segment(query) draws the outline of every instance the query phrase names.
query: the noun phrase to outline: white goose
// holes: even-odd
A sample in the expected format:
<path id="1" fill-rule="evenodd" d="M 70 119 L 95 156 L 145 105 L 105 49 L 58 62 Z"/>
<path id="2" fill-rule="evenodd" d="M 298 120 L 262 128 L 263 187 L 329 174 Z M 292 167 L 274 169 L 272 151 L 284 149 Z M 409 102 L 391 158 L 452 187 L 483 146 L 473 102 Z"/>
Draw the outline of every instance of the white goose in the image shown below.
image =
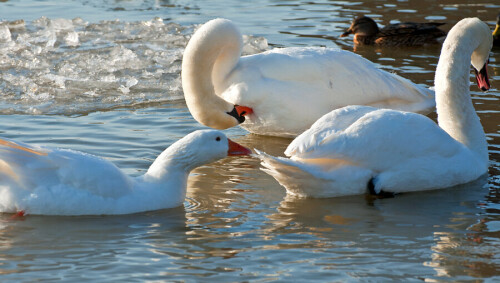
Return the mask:
<path id="1" fill-rule="evenodd" d="M 452 28 L 444 42 L 435 77 L 436 102 L 439 126 L 426 116 L 413 113 L 362 106 L 350 106 L 335 110 L 325 115 L 299 136 L 289 146 L 284 153 L 292 159 L 270 156 L 262 152 L 258 152 L 266 171 L 271 175 L 292 194 L 313 197 L 331 197 L 366 193 L 367 189 L 373 193 L 388 192 L 396 193 L 449 187 L 474 180 L 488 172 L 488 155 L 486 137 L 471 100 L 469 90 L 469 67 L 471 62 L 476 71 L 478 86 L 483 90 L 490 89 L 486 70 L 488 57 L 492 44 L 492 37 L 488 26 L 477 18 L 469 18 L 461 21 Z"/>
<path id="2" fill-rule="evenodd" d="M 435 105 L 433 91 L 414 84 L 406 79 L 379 69 L 371 62 L 352 52 L 325 48 L 278 48 L 259 54 L 241 57 L 241 51 L 243 46 L 241 34 L 231 21 L 223 19 L 215 19 L 206 23 L 196 31 L 190 40 L 184 52 L 182 66 L 182 82 L 186 103 L 193 117 L 199 122 L 212 128 L 223 129 L 239 125 L 251 132 L 258 134 L 294 137 L 310 127 L 318 118 L 334 109 L 348 105 L 359 104 L 410 111 L 425 111 Z"/>
<path id="3" fill-rule="evenodd" d="M 188 174 L 194 168 L 230 155 L 247 155 L 251 151 L 228 139 L 222 132 L 215 130 L 200 130 L 189 134 L 173 144 L 159 155 L 144 175 L 134 178 L 124 174 L 120 169 L 110 162 L 95 156 L 71 150 L 32 146 L 7 140 L 0 140 L 0 212 L 54 215 L 81 215 L 124 214 L 168 208 L 182 205 L 185 198 Z"/>

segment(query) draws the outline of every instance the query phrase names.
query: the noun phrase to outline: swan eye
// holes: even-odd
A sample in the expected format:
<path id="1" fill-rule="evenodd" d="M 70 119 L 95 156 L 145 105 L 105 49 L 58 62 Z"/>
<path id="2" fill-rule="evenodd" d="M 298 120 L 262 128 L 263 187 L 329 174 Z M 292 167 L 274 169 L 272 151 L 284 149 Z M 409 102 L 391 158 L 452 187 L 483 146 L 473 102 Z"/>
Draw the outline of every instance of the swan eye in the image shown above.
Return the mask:
<path id="1" fill-rule="evenodd" d="M 221 139 L 222 138 L 218 137 L 217 136 L 216 141 L 220 141 Z"/>

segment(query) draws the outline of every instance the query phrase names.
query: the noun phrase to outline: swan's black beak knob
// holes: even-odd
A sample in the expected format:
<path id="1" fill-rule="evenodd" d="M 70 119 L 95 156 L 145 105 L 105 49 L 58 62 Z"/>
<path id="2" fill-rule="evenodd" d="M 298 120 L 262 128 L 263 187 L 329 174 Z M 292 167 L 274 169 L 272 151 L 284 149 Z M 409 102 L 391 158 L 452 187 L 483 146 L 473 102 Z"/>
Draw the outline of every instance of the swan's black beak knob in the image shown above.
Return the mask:
<path id="1" fill-rule="evenodd" d="M 235 107 L 234 107 L 232 111 L 230 112 L 225 112 L 229 115 L 235 118 L 240 124 L 244 122 L 245 121 L 245 117 L 242 115 L 238 114 L 238 113 Z"/>
<path id="2" fill-rule="evenodd" d="M 248 115 L 253 113 L 253 112 L 252 108 L 251 108 L 244 106 L 235 105 L 232 111 L 230 112 L 225 112 L 229 115 L 234 117 L 239 123 L 243 123 L 245 120 L 245 115 Z"/>

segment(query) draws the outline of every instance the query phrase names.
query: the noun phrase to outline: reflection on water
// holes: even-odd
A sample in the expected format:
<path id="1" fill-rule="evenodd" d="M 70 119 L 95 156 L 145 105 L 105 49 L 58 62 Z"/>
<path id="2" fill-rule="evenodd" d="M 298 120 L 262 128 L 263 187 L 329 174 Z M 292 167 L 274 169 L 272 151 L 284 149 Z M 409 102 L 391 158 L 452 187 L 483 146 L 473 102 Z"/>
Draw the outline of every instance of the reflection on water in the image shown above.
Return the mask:
<path id="1" fill-rule="evenodd" d="M 473 100 L 488 138 L 490 154 L 490 174 L 473 183 L 445 190 L 401 195 L 389 199 L 360 196 L 329 199 L 303 199 L 286 196 L 285 190 L 260 169 L 259 160 L 253 157 L 229 158 L 195 169 L 190 176 L 184 207 L 124 216 L 58 217 L 0 215 L 0 281 L 203 281 L 411 281 L 450 281 L 498 280 L 500 235 L 500 155 L 499 102 L 500 70 L 498 49 L 493 49 L 490 60 L 491 90 L 485 94 L 471 87 Z M 187 133 L 203 127 L 193 120 L 183 100 L 180 85 L 180 62 L 184 46 L 197 25 L 217 16 L 234 20 L 248 38 L 249 54 L 277 46 L 326 46 L 354 50 L 352 39 L 338 37 L 356 15 L 367 14 L 382 25 L 398 21 L 443 21 L 447 31 L 462 17 L 478 16 L 493 26 L 500 3 L 474 3 L 465 0 L 351 1 L 174 1 L 80 1 L 74 0 L 51 5 L 50 1 L 9 1 L 0 3 L 0 18 L 10 21 L 0 24 L 0 86 L 1 136 L 21 141 L 76 149 L 105 157 L 132 175 L 141 175 L 162 150 Z M 355 50 L 387 70 L 395 72 L 426 86 L 432 86 L 440 47 L 386 49 L 367 46 Z M 238 127 L 224 131 L 234 140 L 250 148 L 256 148 L 277 156 L 282 155 L 291 139 L 251 135 Z"/>
<path id="2" fill-rule="evenodd" d="M 128 216 L 104 217 L 53 217 L 31 216 L 23 221 L 13 221 L 7 216 L 2 216 L 0 220 L 2 224 L 8 224 L 0 232 L 0 240 L 2 244 L 0 251 L 2 255 L 0 274 L 26 274 L 25 277 L 12 277 L 16 278 L 36 278 L 42 280 L 57 280 L 63 278 L 65 273 L 73 271 L 77 274 L 85 270 L 99 270 L 103 279 L 110 275 L 117 279 L 127 280 L 126 270 L 133 268 L 141 269 L 147 263 L 143 260 L 146 256 L 153 262 L 149 250 L 154 244 L 155 238 L 166 233 L 184 234 L 185 226 L 184 212 L 182 207 L 168 210 Z M 23 250 L 22 255 L 15 252 L 19 247 Z M 60 272 L 50 272 L 56 269 Z M 116 264 L 122 261 L 122 265 Z"/>

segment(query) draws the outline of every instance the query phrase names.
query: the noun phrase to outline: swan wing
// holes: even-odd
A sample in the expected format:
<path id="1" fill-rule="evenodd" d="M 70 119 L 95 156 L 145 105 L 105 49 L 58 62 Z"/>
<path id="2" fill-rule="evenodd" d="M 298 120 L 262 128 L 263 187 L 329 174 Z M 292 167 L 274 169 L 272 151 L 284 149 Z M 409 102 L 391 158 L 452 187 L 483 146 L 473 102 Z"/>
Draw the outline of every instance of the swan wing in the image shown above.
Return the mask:
<path id="1" fill-rule="evenodd" d="M 294 156 L 302 158 L 316 158 L 327 153 L 323 147 L 325 146 L 325 140 L 340 134 L 359 119 L 366 114 L 376 110 L 376 108 L 365 106 L 348 106 L 333 111 L 323 116 L 313 124 L 310 128 L 300 135 L 295 138 L 286 149 L 285 154 L 290 157 Z"/>
<path id="2" fill-rule="evenodd" d="M 352 52 L 323 48 L 282 48 L 269 51 L 264 53 L 242 57 L 235 69 L 230 74 L 223 84 L 215 84 L 216 92 L 230 103 L 252 107 L 255 115 L 250 115 L 242 126 L 251 132 L 262 134 L 297 136 L 323 115 L 335 109 L 349 105 L 365 105 L 409 111 L 425 111 L 435 106 L 434 92 L 422 86 L 417 85 L 397 75 L 379 69 L 375 64 Z"/>
<path id="3" fill-rule="evenodd" d="M 419 102 L 433 97 L 433 91 L 413 83 L 399 76 L 380 69 L 373 63 L 357 54 L 348 51 L 326 48 L 277 48 L 263 53 L 242 57 L 227 83 L 243 82 L 247 89 L 239 89 L 242 93 L 232 95 L 241 96 L 240 99 L 257 99 L 269 98 L 269 92 L 280 99 L 295 95 L 302 96 L 305 102 L 314 99 L 319 99 L 321 103 L 329 103 L 337 108 L 349 105 L 364 105 L 377 103 L 391 99 L 399 99 L 409 102 Z M 274 92 L 272 86 L 278 86 Z"/>
<path id="4" fill-rule="evenodd" d="M 284 153 L 293 158 L 304 160 L 313 159 L 339 159 L 380 172 L 423 157 L 429 159 L 446 158 L 458 155 L 467 150 L 463 145 L 452 138 L 434 122 L 425 116 L 413 113 L 361 106 L 349 106 L 331 112 L 322 117 L 308 130 L 294 140 Z"/>

